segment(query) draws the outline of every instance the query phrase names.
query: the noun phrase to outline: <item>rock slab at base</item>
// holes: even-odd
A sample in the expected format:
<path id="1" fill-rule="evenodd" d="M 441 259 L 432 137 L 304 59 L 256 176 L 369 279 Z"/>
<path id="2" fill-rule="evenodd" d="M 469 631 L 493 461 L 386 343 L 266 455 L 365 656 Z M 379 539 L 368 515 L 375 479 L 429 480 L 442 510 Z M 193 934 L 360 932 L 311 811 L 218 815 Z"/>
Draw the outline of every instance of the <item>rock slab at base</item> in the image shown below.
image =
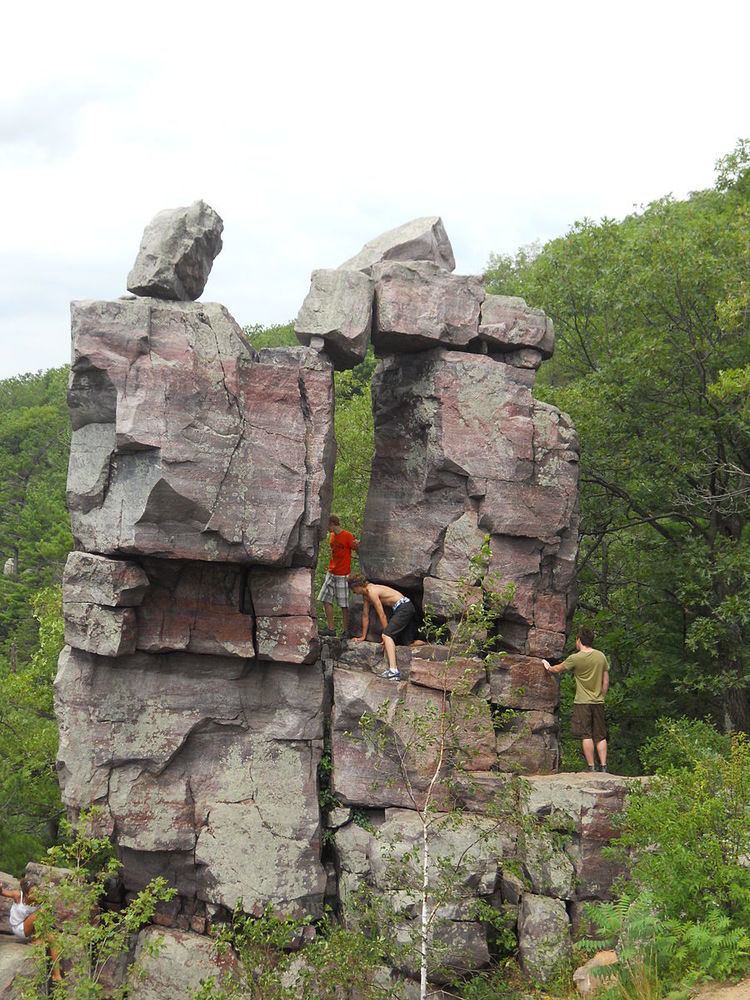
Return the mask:
<path id="1" fill-rule="evenodd" d="M 179 997 L 192 997 L 198 992 L 202 980 L 213 981 L 220 986 L 223 976 L 237 964 L 231 957 L 217 958 L 215 943 L 210 939 L 186 932 L 152 927 L 141 931 L 138 937 L 135 959 L 143 971 L 143 976 L 132 976 L 128 986 L 128 996 L 134 1000 L 175 1000 Z M 158 942 L 156 955 L 149 952 Z"/>

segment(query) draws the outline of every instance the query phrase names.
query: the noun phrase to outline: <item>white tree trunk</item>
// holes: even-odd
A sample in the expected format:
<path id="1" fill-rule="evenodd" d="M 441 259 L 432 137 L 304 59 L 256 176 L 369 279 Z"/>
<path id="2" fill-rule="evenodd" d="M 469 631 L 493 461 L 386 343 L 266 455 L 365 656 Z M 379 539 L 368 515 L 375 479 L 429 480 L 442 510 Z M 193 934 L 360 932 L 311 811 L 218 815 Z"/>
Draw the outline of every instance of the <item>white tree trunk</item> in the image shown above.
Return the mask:
<path id="1" fill-rule="evenodd" d="M 421 918 L 420 947 L 420 1000 L 426 1000 L 427 994 L 428 919 L 428 895 L 429 883 L 428 872 L 429 856 L 428 829 L 426 820 L 423 816 L 423 848 L 422 871 Z"/>

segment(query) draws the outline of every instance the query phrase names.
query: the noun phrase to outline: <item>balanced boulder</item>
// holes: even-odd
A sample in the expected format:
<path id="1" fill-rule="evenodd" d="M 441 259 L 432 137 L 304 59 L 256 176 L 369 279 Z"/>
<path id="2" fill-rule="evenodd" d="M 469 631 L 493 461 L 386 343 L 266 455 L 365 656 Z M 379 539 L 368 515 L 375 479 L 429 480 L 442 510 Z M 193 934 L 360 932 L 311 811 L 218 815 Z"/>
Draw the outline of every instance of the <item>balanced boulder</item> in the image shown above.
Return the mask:
<path id="1" fill-rule="evenodd" d="M 195 300 L 202 294 L 215 259 L 222 247 L 223 221 L 215 211 L 201 199 L 189 206 L 164 210 L 158 213 L 146 227 L 135 263 L 127 279 L 128 290 L 137 295 L 172 300 Z"/>

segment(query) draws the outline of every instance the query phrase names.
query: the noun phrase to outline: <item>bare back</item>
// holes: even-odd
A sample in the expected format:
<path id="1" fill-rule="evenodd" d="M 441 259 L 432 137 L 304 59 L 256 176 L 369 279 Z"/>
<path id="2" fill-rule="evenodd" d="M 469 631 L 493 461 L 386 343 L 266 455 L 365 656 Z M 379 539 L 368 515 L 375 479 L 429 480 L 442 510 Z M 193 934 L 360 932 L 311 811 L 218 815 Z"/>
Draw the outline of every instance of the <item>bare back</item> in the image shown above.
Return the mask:
<path id="1" fill-rule="evenodd" d="M 375 603 L 373 598 L 377 598 L 383 606 L 391 607 L 405 596 L 393 588 L 383 585 L 369 583 L 364 590 L 364 595 L 371 603 Z"/>

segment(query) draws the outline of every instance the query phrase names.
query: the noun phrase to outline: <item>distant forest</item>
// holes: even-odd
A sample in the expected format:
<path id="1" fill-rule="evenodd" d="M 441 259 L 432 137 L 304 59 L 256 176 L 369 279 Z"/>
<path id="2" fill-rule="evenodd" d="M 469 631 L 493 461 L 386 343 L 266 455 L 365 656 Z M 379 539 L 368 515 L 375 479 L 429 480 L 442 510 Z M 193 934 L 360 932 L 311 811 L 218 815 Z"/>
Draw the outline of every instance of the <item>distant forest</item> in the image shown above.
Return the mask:
<path id="1" fill-rule="evenodd" d="M 665 197 L 622 220 L 578 221 L 565 236 L 510 256 L 491 256 L 486 275 L 488 291 L 521 296 L 553 318 L 557 335 L 555 356 L 540 368 L 535 394 L 571 414 L 581 438 L 582 462 L 578 619 L 591 623 L 613 666 L 610 700 L 612 770 L 628 774 L 645 770 L 639 752 L 662 718 L 706 719 L 722 730 L 750 731 L 750 144 L 742 143 L 718 163 L 716 186 L 681 200 Z M 12 559 L 14 572 L 0 576 L 0 867 L 15 872 L 55 840 L 61 811 L 54 764 L 57 737 L 52 705 L 52 683 L 62 639 L 60 583 L 65 557 L 72 544 L 64 499 L 69 433 L 66 401 L 67 370 L 62 368 L 0 381 L 0 565 Z M 360 531 L 373 448 L 369 382 L 376 360 L 370 356 L 357 370 L 336 374 L 338 455 L 334 507 L 346 525 Z M 274 327 L 246 326 L 249 340 L 257 347 L 295 343 L 291 324 Z M 565 737 L 563 766 L 570 771 L 582 766 L 577 743 Z M 565 680 L 562 720 L 573 695 Z"/>

